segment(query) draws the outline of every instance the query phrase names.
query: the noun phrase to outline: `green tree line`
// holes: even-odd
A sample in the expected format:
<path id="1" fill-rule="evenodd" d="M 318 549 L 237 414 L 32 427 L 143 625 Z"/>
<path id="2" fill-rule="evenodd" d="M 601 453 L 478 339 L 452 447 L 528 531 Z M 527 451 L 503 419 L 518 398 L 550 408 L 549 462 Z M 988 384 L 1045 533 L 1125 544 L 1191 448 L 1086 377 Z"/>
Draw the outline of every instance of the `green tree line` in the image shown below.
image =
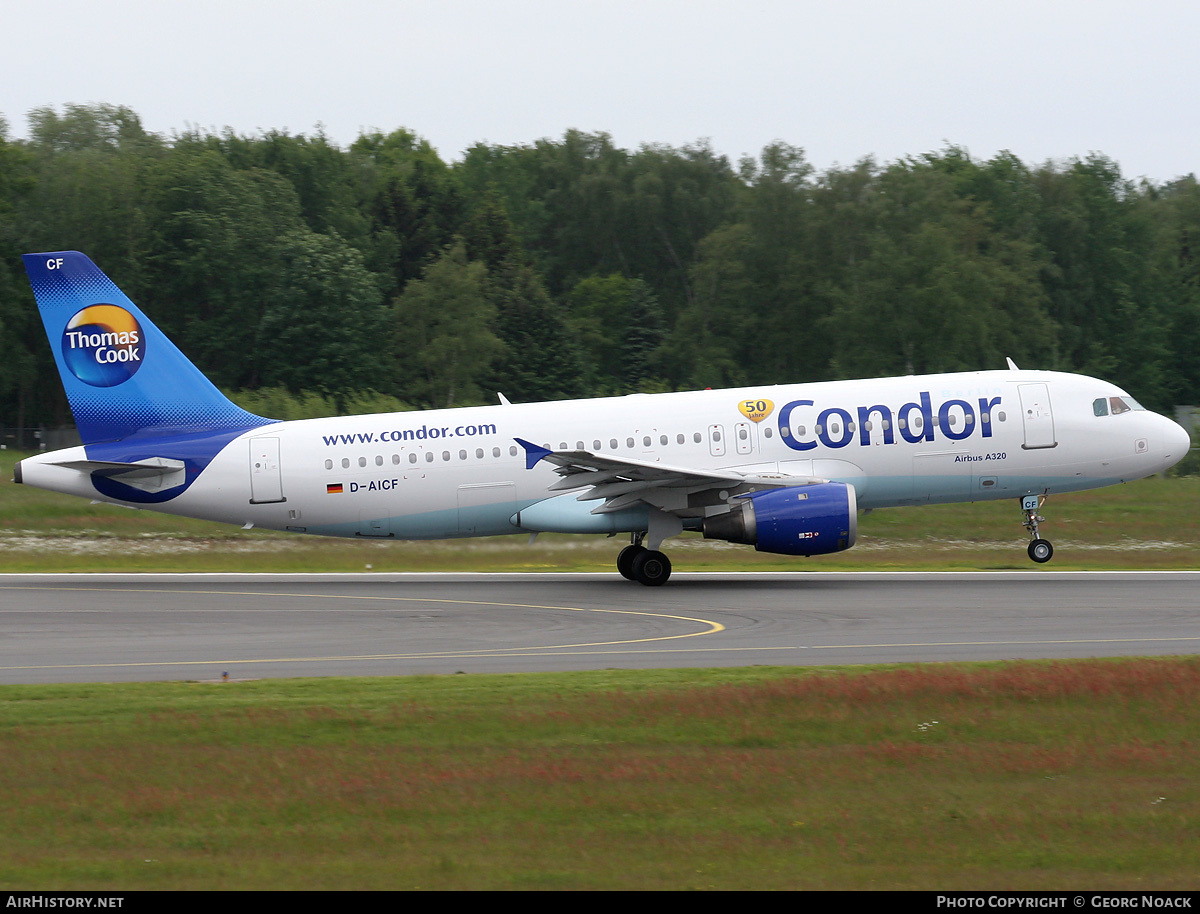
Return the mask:
<path id="1" fill-rule="evenodd" d="M 137 114 L 124 106 L 70 106 L 31 111 L 27 141 L 0 126 L 0 425 L 58 425 L 70 419 L 18 255 L 31 251 L 81 249 L 122 286 L 217 384 L 257 403 L 326 404 L 336 410 L 398 405 L 437 407 L 493 402 L 497 390 L 515 401 L 693 388 L 1003 367 L 1006 355 L 1024 366 L 1086 372 L 1119 383 L 1152 408 L 1200 402 L 1200 192 L 1194 175 L 1161 184 L 1130 181 L 1102 154 L 1032 166 L 1005 152 L 983 162 L 954 146 L 881 165 L 871 158 L 819 172 L 799 148 L 779 142 L 735 163 L 705 144 L 620 149 L 607 134 L 578 132 L 514 147 L 477 143 L 451 164 L 411 130 L 365 133 L 343 149 L 322 134 L 191 132 L 165 137 L 145 131 Z"/>

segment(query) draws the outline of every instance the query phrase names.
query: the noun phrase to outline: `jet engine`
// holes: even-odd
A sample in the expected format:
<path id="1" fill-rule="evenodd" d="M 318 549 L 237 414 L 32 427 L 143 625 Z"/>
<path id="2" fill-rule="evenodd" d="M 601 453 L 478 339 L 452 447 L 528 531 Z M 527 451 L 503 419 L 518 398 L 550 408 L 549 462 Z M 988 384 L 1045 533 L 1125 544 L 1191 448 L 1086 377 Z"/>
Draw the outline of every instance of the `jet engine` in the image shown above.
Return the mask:
<path id="1" fill-rule="evenodd" d="M 706 518 L 703 522 L 703 537 L 753 545 L 760 551 L 780 554 L 808 556 L 842 551 L 854 545 L 857 533 L 857 504 L 855 488 L 844 483 L 828 482 L 764 490 L 739 496 L 729 513 Z"/>

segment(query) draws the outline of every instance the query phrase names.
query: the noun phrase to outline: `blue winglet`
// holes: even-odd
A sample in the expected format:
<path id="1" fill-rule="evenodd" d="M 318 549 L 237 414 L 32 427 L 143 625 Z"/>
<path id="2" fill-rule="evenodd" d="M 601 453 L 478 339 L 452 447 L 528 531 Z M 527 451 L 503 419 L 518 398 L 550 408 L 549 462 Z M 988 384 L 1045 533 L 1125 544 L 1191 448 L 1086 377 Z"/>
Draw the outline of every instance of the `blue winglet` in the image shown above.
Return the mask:
<path id="1" fill-rule="evenodd" d="M 554 452 L 549 449 L 520 438 L 513 439 L 526 450 L 526 469 L 532 469 L 545 457 Z"/>

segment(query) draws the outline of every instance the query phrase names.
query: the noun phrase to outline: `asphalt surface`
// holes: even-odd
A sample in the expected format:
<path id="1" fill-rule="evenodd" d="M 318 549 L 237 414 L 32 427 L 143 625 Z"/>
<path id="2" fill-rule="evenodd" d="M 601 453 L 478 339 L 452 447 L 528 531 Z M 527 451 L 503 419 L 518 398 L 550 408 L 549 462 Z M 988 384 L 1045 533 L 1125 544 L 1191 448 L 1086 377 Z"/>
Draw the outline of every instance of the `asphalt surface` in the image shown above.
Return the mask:
<path id="1" fill-rule="evenodd" d="M 1200 572 L 1027 572 L 1004 573 L 678 574 L 664 587 L 648 588 L 608 575 L 0 575 L 0 683 L 184 680 L 547 671 L 617 668 L 844 664 L 1197 653 L 1200 649 Z"/>

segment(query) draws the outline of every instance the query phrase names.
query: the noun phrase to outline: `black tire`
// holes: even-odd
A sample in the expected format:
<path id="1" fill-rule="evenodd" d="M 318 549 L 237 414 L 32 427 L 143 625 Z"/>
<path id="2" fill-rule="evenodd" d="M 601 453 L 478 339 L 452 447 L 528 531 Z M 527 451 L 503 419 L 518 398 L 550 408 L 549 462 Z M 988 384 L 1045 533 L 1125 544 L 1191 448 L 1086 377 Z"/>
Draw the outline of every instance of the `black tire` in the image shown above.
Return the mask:
<path id="1" fill-rule="evenodd" d="M 617 570 L 625 578 L 631 581 L 637 581 L 633 569 L 635 559 L 641 553 L 645 551 L 645 547 L 638 545 L 629 545 L 622 550 L 619 554 L 616 561 Z"/>
<path id="2" fill-rule="evenodd" d="M 1050 561 L 1053 556 L 1054 550 L 1052 545 L 1048 540 L 1040 539 L 1032 540 L 1028 547 L 1028 554 L 1030 559 L 1036 563 L 1042 564 Z"/>
<path id="3" fill-rule="evenodd" d="M 659 551 L 644 549 L 633 561 L 633 571 L 634 579 L 647 586 L 661 586 L 669 579 L 671 572 L 671 564 L 667 556 Z"/>

